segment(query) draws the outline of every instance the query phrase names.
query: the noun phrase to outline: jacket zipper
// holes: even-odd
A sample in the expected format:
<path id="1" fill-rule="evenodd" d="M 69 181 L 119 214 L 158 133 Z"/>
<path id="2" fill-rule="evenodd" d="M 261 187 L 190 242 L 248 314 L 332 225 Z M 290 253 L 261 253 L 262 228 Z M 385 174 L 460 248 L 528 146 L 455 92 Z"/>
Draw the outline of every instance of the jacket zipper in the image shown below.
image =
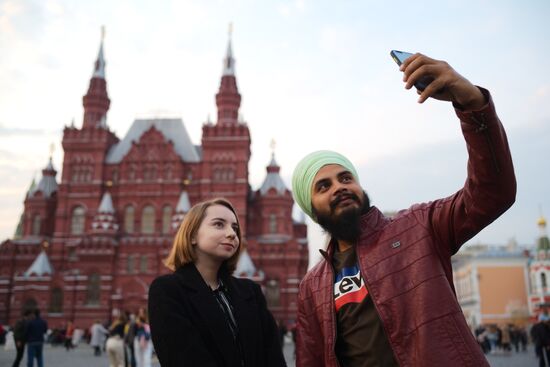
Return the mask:
<path id="1" fill-rule="evenodd" d="M 359 259 L 361 258 L 359 254 L 359 246 L 356 247 L 357 255 L 357 261 L 361 274 L 364 283 L 368 293 L 372 299 L 374 307 L 376 311 L 383 328 L 384 332 L 394 356 L 396 362 L 400 365 L 402 365 L 396 353 L 395 352 L 393 343 L 384 321 L 382 318 L 376 301 L 369 289 L 370 288 L 368 284 L 366 274 L 363 269 L 361 261 Z"/>
<path id="2" fill-rule="evenodd" d="M 488 126 L 485 119 L 485 114 L 481 112 L 481 122 L 476 117 L 472 115 L 471 118 L 478 126 L 475 132 L 481 132 L 485 135 L 486 142 L 489 148 L 493 165 L 496 171 L 496 173 L 500 173 L 501 171 L 494 149 L 494 147 L 491 136 L 488 129 Z"/>
<path id="3" fill-rule="evenodd" d="M 333 325 L 332 342 L 332 350 L 335 357 L 336 365 L 340 367 L 340 364 L 336 355 L 336 349 L 337 327 L 336 316 L 335 312 L 334 289 L 334 281 L 335 273 L 334 268 L 331 261 L 330 261 L 328 253 L 323 250 L 321 253 L 328 264 L 330 269 L 332 282 L 331 283 L 330 291 L 331 307 L 331 320 Z"/>

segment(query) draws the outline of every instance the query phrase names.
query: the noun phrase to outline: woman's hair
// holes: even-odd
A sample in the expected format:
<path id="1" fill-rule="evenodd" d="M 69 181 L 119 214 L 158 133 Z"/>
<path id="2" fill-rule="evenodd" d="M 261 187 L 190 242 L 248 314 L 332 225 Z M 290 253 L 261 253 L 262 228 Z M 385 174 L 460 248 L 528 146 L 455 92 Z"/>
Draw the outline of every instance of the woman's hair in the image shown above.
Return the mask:
<path id="1" fill-rule="evenodd" d="M 177 231 L 169 256 L 165 259 L 164 264 L 173 271 L 186 264 L 196 262 L 196 256 L 195 247 L 192 243 L 192 239 L 196 237 L 199 228 L 206 215 L 206 211 L 210 206 L 220 205 L 229 209 L 235 216 L 237 224 L 236 234 L 239 241 L 237 251 L 228 259 L 224 263 L 228 271 L 231 273 L 235 270 L 242 247 L 241 229 L 237 213 L 229 201 L 222 198 L 217 198 L 207 201 L 201 202 L 193 206 L 185 216 Z"/>

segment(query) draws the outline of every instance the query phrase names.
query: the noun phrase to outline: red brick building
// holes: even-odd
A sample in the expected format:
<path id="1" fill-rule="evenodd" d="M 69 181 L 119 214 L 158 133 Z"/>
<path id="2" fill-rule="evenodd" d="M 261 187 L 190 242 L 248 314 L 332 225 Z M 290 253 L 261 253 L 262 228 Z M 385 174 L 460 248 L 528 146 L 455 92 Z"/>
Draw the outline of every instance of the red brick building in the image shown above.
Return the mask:
<path id="1" fill-rule="evenodd" d="M 249 277 L 261 283 L 275 318 L 291 323 L 295 318 L 298 284 L 308 267 L 307 227 L 303 221 L 297 222 L 292 219 L 293 200 L 279 173 L 279 167 L 272 156 L 263 185 L 254 191 L 248 181 L 251 137 L 248 125 L 238 117 L 241 97 L 238 91 L 230 39 L 219 89 L 216 95 L 217 121 L 203 123 L 201 145 L 193 145 L 181 119 L 136 119 L 122 140 L 110 130 L 106 118 L 110 104 L 106 83 L 102 41 L 88 90 L 83 98 L 84 114 L 81 129 L 73 125 L 64 128 L 62 142 L 64 156 L 60 183 L 50 158 L 38 184 L 31 186 L 24 200 L 24 210 L 16 236 L 0 244 L 0 322 L 12 324 L 26 308 L 39 307 L 52 327 L 73 319 L 78 327 L 86 327 L 96 319 L 105 320 L 116 310 L 135 312 L 139 307 L 146 307 L 148 286 L 155 277 L 168 271 L 161 262 L 169 253 L 174 233 L 190 205 L 209 198 L 222 196 L 229 199 L 237 209 L 246 239 L 246 251 L 238 264 L 237 275 Z"/>

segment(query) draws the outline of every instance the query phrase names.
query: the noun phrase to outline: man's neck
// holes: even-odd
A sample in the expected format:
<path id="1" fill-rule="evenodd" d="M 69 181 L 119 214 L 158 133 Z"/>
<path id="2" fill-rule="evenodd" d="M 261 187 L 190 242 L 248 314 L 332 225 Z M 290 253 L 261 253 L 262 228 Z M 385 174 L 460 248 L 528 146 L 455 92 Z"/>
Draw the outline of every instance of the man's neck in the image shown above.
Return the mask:
<path id="1" fill-rule="evenodd" d="M 351 242 L 346 241 L 342 240 L 337 240 L 338 251 L 341 252 L 343 252 L 347 250 L 352 247 L 353 247 L 353 243 Z"/>

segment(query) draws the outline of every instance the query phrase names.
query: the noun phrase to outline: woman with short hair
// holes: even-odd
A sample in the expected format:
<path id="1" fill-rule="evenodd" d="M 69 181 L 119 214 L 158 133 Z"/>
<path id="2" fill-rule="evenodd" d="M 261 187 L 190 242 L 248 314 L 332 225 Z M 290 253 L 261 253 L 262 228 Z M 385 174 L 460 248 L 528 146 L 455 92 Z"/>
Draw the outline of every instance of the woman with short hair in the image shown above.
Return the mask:
<path id="1" fill-rule="evenodd" d="M 279 341 L 276 323 L 267 308 L 265 299 L 259 286 L 250 280 L 230 276 L 235 269 L 242 246 L 241 230 L 236 211 L 226 199 L 214 199 L 194 205 L 186 215 L 177 232 L 172 249 L 164 264 L 174 272 L 156 278 L 149 288 L 149 317 L 153 343 L 162 367 L 181 366 L 231 366 L 245 367 L 268 366 L 286 366 Z"/>

